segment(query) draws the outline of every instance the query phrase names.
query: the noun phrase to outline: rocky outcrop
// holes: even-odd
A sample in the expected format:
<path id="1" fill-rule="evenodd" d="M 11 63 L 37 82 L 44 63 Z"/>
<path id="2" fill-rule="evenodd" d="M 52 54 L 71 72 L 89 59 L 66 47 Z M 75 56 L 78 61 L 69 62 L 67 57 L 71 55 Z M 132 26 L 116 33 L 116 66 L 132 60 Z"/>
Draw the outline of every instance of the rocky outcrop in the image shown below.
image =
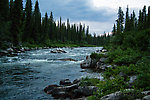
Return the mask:
<path id="1" fill-rule="evenodd" d="M 74 62 L 79 61 L 71 58 L 65 58 L 63 59 L 58 59 L 56 60 L 67 61 L 76 61 Z"/>
<path id="2" fill-rule="evenodd" d="M 61 49 L 55 49 L 57 50 L 52 50 L 51 53 L 67 53 L 67 52 Z"/>
<path id="3" fill-rule="evenodd" d="M 93 86 L 79 86 L 80 82 L 80 80 L 75 80 L 72 82 L 68 79 L 64 79 L 66 80 L 61 80 L 60 83 L 59 87 L 58 85 L 50 85 L 45 88 L 44 91 L 45 92 L 48 94 L 51 94 L 54 98 L 59 99 L 67 99 L 65 98 L 75 99 L 89 96 L 93 95 L 93 92 L 97 91 L 97 87 Z"/>
<path id="4" fill-rule="evenodd" d="M 85 60 L 80 64 L 81 68 L 85 69 L 86 68 L 91 68 L 91 64 L 92 60 L 91 59 L 88 55 L 86 58 L 86 60 Z"/>

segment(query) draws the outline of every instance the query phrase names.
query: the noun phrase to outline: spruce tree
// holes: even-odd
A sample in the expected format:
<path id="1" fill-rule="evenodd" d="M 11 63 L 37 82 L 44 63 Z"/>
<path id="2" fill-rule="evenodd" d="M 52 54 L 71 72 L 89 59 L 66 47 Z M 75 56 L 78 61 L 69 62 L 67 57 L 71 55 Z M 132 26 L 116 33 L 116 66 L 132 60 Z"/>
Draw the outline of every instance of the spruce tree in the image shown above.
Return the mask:
<path id="1" fill-rule="evenodd" d="M 150 5 L 148 8 L 148 16 L 147 25 L 149 29 L 150 27 Z"/>
<path id="2" fill-rule="evenodd" d="M 141 9 L 139 12 L 138 25 L 138 30 L 142 30 L 143 25 L 142 14 Z"/>
<path id="3" fill-rule="evenodd" d="M 32 32 L 32 26 L 33 28 L 32 21 L 32 4 L 31 0 L 26 0 L 25 13 L 25 23 L 23 36 L 23 40 L 24 42 L 27 41 L 25 42 L 30 41 Z"/>
<path id="4" fill-rule="evenodd" d="M 147 18 L 146 13 L 146 6 L 143 7 L 142 17 L 143 25 L 143 29 L 146 29 L 147 25 L 146 27 L 146 16 Z"/>
<path id="5" fill-rule="evenodd" d="M 34 12 L 33 17 L 33 32 L 32 37 L 35 42 L 38 43 L 40 39 L 41 33 L 40 35 L 41 31 L 41 13 L 40 12 L 38 0 L 37 0 L 35 4 Z"/>
<path id="6" fill-rule="evenodd" d="M 12 41 L 15 46 L 19 44 L 21 41 L 22 30 L 23 28 L 22 24 L 23 22 L 22 23 L 23 11 L 23 7 L 22 0 L 15 0 L 14 3 L 13 11 L 12 20 L 11 29 Z"/>
<path id="7" fill-rule="evenodd" d="M 112 32 L 113 36 L 116 34 L 116 25 L 114 24 Z"/>
<path id="8" fill-rule="evenodd" d="M 123 26 L 124 22 L 123 24 L 124 20 L 124 14 L 120 6 L 118 12 L 117 27 L 117 33 L 122 33 L 123 31 Z"/>
<path id="9" fill-rule="evenodd" d="M 125 31 L 129 31 L 130 27 L 130 25 L 129 20 L 130 22 L 129 15 L 129 9 L 127 5 L 126 15 L 125 24 L 125 30 L 123 31 L 127 32 Z"/>
<path id="10" fill-rule="evenodd" d="M 45 16 L 42 21 L 42 29 L 41 27 L 42 31 L 42 38 L 41 36 L 42 40 L 40 41 L 46 42 L 48 39 L 48 34 L 49 26 L 48 15 L 46 11 Z"/>
<path id="11" fill-rule="evenodd" d="M 51 11 L 49 21 L 49 38 L 52 40 L 54 40 L 54 36 L 53 27 L 53 21 L 54 23 L 53 18 L 53 13 Z"/>
<path id="12" fill-rule="evenodd" d="M 10 11 L 9 18 L 11 21 L 12 19 L 14 6 L 14 1 L 12 0 L 10 0 L 9 13 Z"/>
<path id="13" fill-rule="evenodd" d="M 3 21 L 1 20 L 6 21 L 8 20 L 9 12 L 9 0 L 1 0 L 0 3 L 0 21 Z"/>

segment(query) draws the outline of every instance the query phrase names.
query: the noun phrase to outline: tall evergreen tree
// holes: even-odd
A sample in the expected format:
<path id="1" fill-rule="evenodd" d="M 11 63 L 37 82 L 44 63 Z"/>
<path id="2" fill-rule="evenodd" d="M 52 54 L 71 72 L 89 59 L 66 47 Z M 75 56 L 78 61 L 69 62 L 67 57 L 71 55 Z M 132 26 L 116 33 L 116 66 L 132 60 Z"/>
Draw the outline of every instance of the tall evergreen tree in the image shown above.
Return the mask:
<path id="1" fill-rule="evenodd" d="M 123 26 L 124 22 L 123 24 L 124 20 L 124 14 L 120 6 L 118 12 L 117 27 L 117 33 L 122 33 L 123 31 Z"/>
<path id="2" fill-rule="evenodd" d="M 40 12 L 38 0 L 36 0 L 34 11 L 33 18 L 33 32 L 32 36 L 34 41 L 37 42 L 39 42 L 40 39 L 39 39 L 41 35 L 40 32 L 41 34 L 41 13 Z"/>
<path id="3" fill-rule="evenodd" d="M 49 21 L 49 38 L 52 40 L 54 40 L 54 36 L 53 27 L 53 21 L 54 23 L 53 18 L 53 13 L 51 11 Z"/>
<path id="4" fill-rule="evenodd" d="M 46 42 L 48 40 L 48 36 L 49 26 L 48 15 L 46 11 L 45 16 L 42 21 L 42 29 L 41 27 L 42 31 L 42 37 L 41 35 L 42 40 L 40 41 Z"/>
<path id="5" fill-rule="evenodd" d="M 130 27 L 130 25 L 129 20 L 130 22 L 129 15 L 129 9 L 127 5 L 126 13 L 125 26 L 125 30 L 123 31 L 127 32 L 125 31 L 129 31 Z"/>
<path id="6" fill-rule="evenodd" d="M 141 30 L 143 26 L 142 13 L 140 9 L 139 13 L 138 24 L 138 30 Z"/>
<path id="7" fill-rule="evenodd" d="M 9 12 L 9 0 L 1 0 L 0 3 L 0 20 L 4 20 L 7 21 L 8 20 Z"/>
<path id="8" fill-rule="evenodd" d="M 11 20 L 12 20 L 13 12 L 14 5 L 14 1 L 12 0 L 10 0 L 9 13 L 10 11 L 9 18 Z"/>
<path id="9" fill-rule="evenodd" d="M 9 16 L 9 4 L 8 0 L 1 0 L 0 3 L 0 49 L 2 49 L 4 44 L 4 41 L 8 41 L 9 37 L 8 39 L 9 32 L 8 30 L 9 30 L 8 18 Z"/>
<path id="10" fill-rule="evenodd" d="M 114 24 L 112 32 L 113 33 L 113 37 L 116 33 L 116 25 Z"/>
<path id="11" fill-rule="evenodd" d="M 148 8 L 148 18 L 147 25 L 149 29 L 150 27 L 150 5 Z"/>
<path id="12" fill-rule="evenodd" d="M 12 37 L 12 41 L 14 45 L 18 45 L 21 41 L 22 30 L 23 28 L 22 24 L 23 22 L 22 23 L 23 11 L 23 7 L 22 0 L 15 0 L 14 3 L 13 13 L 12 17 L 11 32 Z"/>
<path id="13" fill-rule="evenodd" d="M 143 8 L 142 17 L 143 23 L 143 27 L 145 30 L 147 26 L 145 25 L 147 24 L 146 21 L 146 16 L 147 18 L 146 13 L 146 6 L 144 6 Z"/>
<path id="14" fill-rule="evenodd" d="M 32 26 L 32 4 L 31 0 L 26 0 L 25 13 L 25 23 L 23 37 L 23 41 L 26 42 L 24 41 L 28 41 L 32 38 L 30 38 L 31 36 L 33 24 Z"/>

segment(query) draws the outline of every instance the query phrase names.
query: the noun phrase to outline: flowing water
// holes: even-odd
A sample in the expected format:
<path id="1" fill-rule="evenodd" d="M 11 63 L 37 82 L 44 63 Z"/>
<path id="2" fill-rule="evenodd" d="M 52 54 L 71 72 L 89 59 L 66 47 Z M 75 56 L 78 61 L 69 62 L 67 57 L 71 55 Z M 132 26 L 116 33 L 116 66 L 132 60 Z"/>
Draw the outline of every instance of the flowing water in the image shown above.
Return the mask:
<path id="1" fill-rule="evenodd" d="M 60 48 L 66 51 L 68 53 L 59 53 L 61 54 L 55 53 L 50 53 L 51 50 L 56 50 L 56 48 L 50 49 L 35 50 L 29 51 L 22 53 L 15 57 L 1 57 L 0 60 L 0 100 L 53 100 L 53 96 L 52 98 L 51 95 L 46 94 L 43 90 L 47 85 L 54 84 L 59 84 L 59 81 L 63 79 L 69 79 L 72 81 L 79 78 L 84 77 L 95 77 L 102 78 L 101 74 L 90 71 L 92 70 L 87 70 L 83 72 L 81 68 L 80 67 L 80 63 L 85 59 L 87 55 L 89 55 L 94 51 L 102 49 L 101 47 L 82 47 L 78 48 Z M 77 60 L 76 62 L 74 61 L 61 61 L 56 59 L 63 59 L 65 58 L 71 58 Z"/>

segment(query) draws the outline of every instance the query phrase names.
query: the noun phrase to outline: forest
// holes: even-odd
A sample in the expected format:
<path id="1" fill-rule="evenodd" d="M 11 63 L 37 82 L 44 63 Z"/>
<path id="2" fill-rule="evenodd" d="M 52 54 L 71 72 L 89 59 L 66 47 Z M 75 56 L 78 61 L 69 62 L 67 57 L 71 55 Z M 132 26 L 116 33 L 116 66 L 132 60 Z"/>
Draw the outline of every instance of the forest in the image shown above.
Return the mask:
<path id="1" fill-rule="evenodd" d="M 106 37 L 106 35 L 100 36 L 96 36 L 96 33 L 92 36 L 89 32 L 89 26 L 82 25 L 81 23 L 78 25 L 74 24 L 70 24 L 70 20 L 68 19 L 67 18 L 67 23 L 63 22 L 61 16 L 58 22 L 53 17 L 53 12 L 50 12 L 50 16 L 49 17 L 47 12 L 46 12 L 44 17 L 41 16 L 38 0 L 36 2 L 34 7 L 32 7 L 32 1 L 30 0 L 26 0 L 25 8 L 23 8 L 23 1 L 21 0 L 9 0 L 2 0 L 0 6 L 1 6 L 0 13 L 0 40 L 0 46 L 3 50 L 11 45 L 15 46 L 19 46 L 24 45 L 22 46 L 34 45 L 47 46 L 51 46 L 51 44 L 78 44 L 87 44 L 98 45 L 102 45 L 107 41 L 104 41 Z"/>

